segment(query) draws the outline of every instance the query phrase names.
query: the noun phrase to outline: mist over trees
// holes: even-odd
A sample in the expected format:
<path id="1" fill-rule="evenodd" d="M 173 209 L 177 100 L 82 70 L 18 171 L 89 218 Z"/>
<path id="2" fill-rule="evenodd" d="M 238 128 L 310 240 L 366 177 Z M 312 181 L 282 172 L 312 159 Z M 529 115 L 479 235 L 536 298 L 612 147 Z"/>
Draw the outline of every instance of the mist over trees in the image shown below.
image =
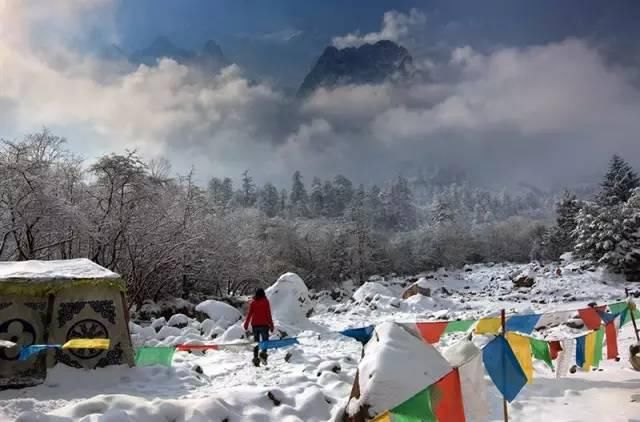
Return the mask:
<path id="1" fill-rule="evenodd" d="M 520 197 L 471 187 L 462 177 L 435 172 L 410 179 L 399 176 L 381 186 L 356 185 L 342 174 L 326 180 L 293 170 L 291 185 L 284 190 L 268 182 L 258 186 L 247 169 L 235 187 L 231 177 L 213 178 L 203 187 L 196 183 L 195 172 L 174 177 L 167 161 L 144 162 L 135 152 L 105 155 L 88 166 L 65 149 L 64 140 L 45 129 L 15 142 L 3 140 L 0 146 L 0 260 L 88 258 L 123 275 L 128 284 L 128 294 L 132 304 L 141 305 L 144 300 L 167 296 L 220 295 L 242 294 L 256 286 L 268 284 L 285 271 L 297 271 L 312 288 L 330 287 L 350 278 L 361 283 L 374 274 L 412 274 L 441 267 L 457 267 L 468 263 L 556 259 L 563 252 L 574 249 L 578 254 L 629 273 L 637 270 L 639 263 L 640 194 L 636 189 L 639 178 L 621 158 L 615 157 L 596 202 L 586 202 L 567 192 L 557 204 L 557 223 L 549 226 L 556 197 L 533 192 Z"/>

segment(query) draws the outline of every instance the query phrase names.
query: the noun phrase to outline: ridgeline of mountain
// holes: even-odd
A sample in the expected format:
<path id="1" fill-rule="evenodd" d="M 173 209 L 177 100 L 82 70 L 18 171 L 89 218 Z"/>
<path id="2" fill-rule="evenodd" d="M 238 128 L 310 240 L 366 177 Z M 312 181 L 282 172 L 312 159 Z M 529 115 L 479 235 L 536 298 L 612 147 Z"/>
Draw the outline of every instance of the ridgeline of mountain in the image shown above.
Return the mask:
<path id="1" fill-rule="evenodd" d="M 207 41 L 200 52 L 196 52 L 178 47 L 165 37 L 158 37 L 147 47 L 132 54 L 129 59 L 132 63 L 141 64 L 152 66 L 156 65 L 158 60 L 162 58 L 170 58 L 181 64 L 201 66 L 206 70 L 215 72 L 230 64 L 229 60 L 225 57 L 220 46 L 215 41 L 211 40 Z"/>
<path id="2" fill-rule="evenodd" d="M 350 47 L 341 49 L 331 46 L 326 48 L 304 80 L 298 91 L 298 96 L 306 96 L 321 87 L 331 87 L 349 84 L 378 83 L 397 75 L 403 76 L 409 73 L 412 66 L 412 57 L 406 49 L 391 41 L 382 40 L 372 44 L 365 44 L 359 47 Z"/>

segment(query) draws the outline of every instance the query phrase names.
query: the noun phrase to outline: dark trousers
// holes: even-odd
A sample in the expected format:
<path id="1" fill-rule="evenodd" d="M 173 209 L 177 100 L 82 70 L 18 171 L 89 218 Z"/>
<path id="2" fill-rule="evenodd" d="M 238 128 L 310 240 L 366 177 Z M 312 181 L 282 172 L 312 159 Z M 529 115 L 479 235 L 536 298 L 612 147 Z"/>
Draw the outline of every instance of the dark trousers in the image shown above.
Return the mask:
<path id="1" fill-rule="evenodd" d="M 255 326 L 252 327 L 254 339 L 255 342 L 268 341 L 269 339 L 269 326 Z M 254 349 L 254 357 L 257 357 L 259 349 L 259 344 Z M 262 352 L 266 355 L 266 351 Z"/>

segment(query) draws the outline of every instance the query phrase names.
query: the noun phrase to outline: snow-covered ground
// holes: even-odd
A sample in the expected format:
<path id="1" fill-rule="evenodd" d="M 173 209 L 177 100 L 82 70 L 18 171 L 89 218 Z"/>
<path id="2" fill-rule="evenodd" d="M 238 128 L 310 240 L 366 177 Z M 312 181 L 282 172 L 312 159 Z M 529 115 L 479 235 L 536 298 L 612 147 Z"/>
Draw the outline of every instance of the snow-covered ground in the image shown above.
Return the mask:
<path id="1" fill-rule="evenodd" d="M 421 284 L 430 288 L 434 297 L 415 296 L 403 301 L 401 294 L 410 283 L 403 279 L 379 280 L 361 287 L 351 301 L 335 302 L 327 295 L 321 295 L 310 318 L 305 317 L 310 305 L 306 302 L 300 305 L 303 312 L 291 312 L 296 300 L 285 287 L 282 298 L 275 297 L 280 286 L 268 292 L 273 303 L 276 326 L 293 335 L 300 335 L 300 345 L 270 352 L 268 366 L 257 368 L 251 365 L 251 349 L 240 345 L 202 353 L 175 352 L 172 368 L 158 367 L 137 368 L 113 367 L 89 371 L 79 370 L 60 365 L 51 370 L 45 383 L 33 388 L 0 392 L 0 420 L 43 421 L 325 421 L 336 419 L 346 404 L 362 351 L 360 344 L 333 331 L 390 321 L 403 322 L 436 319 L 470 319 L 497 313 L 503 308 L 510 312 L 537 312 L 579 308 L 590 302 L 605 303 L 623 299 L 625 285 L 602 271 L 582 269 L 581 262 L 563 266 L 558 276 L 555 267 L 538 268 L 534 265 L 480 265 L 457 271 L 426 274 Z M 536 363 L 534 383 L 526 386 L 509 408 L 511 421 L 640 421 L 640 373 L 632 370 L 628 362 L 628 347 L 634 339 L 631 324 L 619 332 L 620 361 L 605 361 L 598 370 L 586 373 L 579 371 L 560 380 L 543 364 Z M 135 345 L 173 345 L 188 342 L 201 343 L 214 334 L 218 343 L 245 342 L 236 313 L 225 306 L 210 302 L 205 306 L 209 319 L 201 323 L 182 316 L 154 322 L 157 328 L 132 326 Z M 487 377 L 492 420 L 502 420 L 502 400 Z M 520 273 L 528 273 L 537 279 L 533 288 L 514 288 L 510 277 Z M 445 350 L 459 339 L 461 335 L 448 335 L 436 346 Z M 297 283 L 295 293 L 308 298 Z"/>

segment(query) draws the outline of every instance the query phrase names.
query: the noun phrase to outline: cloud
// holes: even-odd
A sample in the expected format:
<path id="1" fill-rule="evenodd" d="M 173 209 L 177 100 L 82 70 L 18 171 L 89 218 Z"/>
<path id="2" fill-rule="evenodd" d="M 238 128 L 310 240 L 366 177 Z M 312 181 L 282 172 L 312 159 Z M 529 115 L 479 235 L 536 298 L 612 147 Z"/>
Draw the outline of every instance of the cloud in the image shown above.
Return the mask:
<path id="1" fill-rule="evenodd" d="M 425 15 L 417 9 L 411 9 L 408 15 L 395 11 L 384 12 L 381 30 L 378 32 L 373 32 L 362 35 L 358 32 L 346 34 L 348 35 L 334 37 L 332 41 L 334 46 L 340 49 L 348 47 L 357 47 L 364 44 L 372 44 L 382 40 L 388 40 L 397 42 L 401 42 L 409 33 L 411 27 L 424 24 L 427 21 Z"/>
<path id="2" fill-rule="evenodd" d="M 277 31 L 266 33 L 260 36 L 259 38 L 266 41 L 278 43 L 285 43 L 290 41 L 302 35 L 304 32 L 301 30 L 293 28 L 284 28 L 284 29 Z"/>
<path id="3" fill-rule="evenodd" d="M 616 151 L 632 159 L 640 156 L 637 134 L 640 130 L 640 93 L 634 83 L 638 75 L 633 69 L 610 66 L 595 48 L 577 39 L 524 48 L 500 48 L 485 54 L 464 46 L 451 52 L 448 60 L 429 62 L 431 79 L 346 86 L 319 90 L 303 101 L 296 100 L 264 83 L 250 81 L 235 64 L 212 76 L 165 58 L 155 66 L 120 67 L 83 53 L 65 41 L 83 28 L 84 17 L 99 11 L 109 17 L 109 3 L 80 3 L 64 12 L 52 11 L 54 29 L 67 21 L 69 33 L 52 49 L 33 34 L 45 30 L 40 12 L 18 6 L 32 3 L 13 2 L 0 13 L 0 26 L 10 23 L 23 31 L 0 39 L 3 74 L 0 80 L 0 121 L 7 133 L 27 133 L 48 125 L 67 138 L 90 159 L 101 153 L 136 148 L 148 158 L 165 156 L 181 171 L 195 165 L 201 178 L 239 174 L 248 167 L 258 182 L 289 183 L 291 172 L 302 169 L 307 178 L 345 173 L 360 182 L 373 183 L 419 167 L 455 165 L 464 167 L 475 181 L 501 185 L 522 180 L 545 186 L 567 183 L 601 172 L 610 154 Z M 411 22 L 410 15 L 398 20 L 396 12 L 388 12 L 381 32 L 406 33 L 397 22 Z M 33 22 L 41 22 L 37 28 L 28 27 Z"/>

